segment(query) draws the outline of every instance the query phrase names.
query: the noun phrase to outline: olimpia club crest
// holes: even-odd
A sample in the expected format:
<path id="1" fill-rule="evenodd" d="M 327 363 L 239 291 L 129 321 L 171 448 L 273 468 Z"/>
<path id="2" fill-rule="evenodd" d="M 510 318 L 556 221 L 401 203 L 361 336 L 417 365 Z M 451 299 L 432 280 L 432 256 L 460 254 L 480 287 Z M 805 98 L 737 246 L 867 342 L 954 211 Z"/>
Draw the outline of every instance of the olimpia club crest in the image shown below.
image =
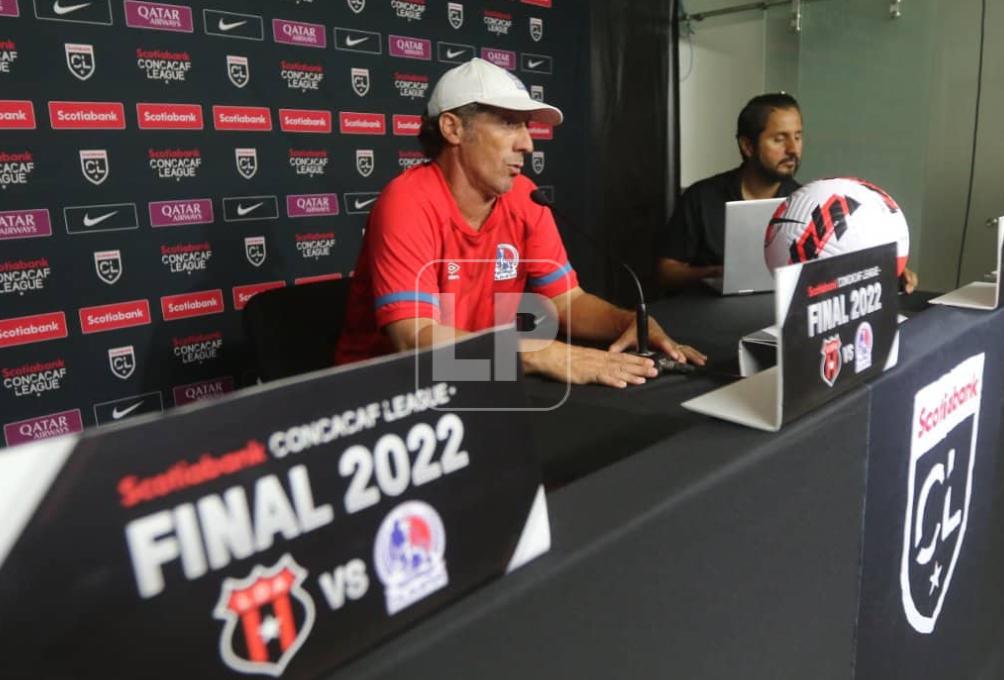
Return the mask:
<path id="1" fill-rule="evenodd" d="M 369 92 L 370 86 L 370 75 L 368 69 L 360 68 L 351 68 L 351 81 L 353 90 L 358 96 L 363 97 Z"/>
<path id="2" fill-rule="evenodd" d="M 255 176 L 258 168 L 258 160 L 256 148 L 235 148 L 235 157 L 237 169 L 241 177 L 249 180 Z"/>
<path id="3" fill-rule="evenodd" d="M 95 55 L 93 46 L 88 44 L 74 44 L 66 43 L 64 47 L 66 58 L 66 63 L 69 70 L 75 77 L 82 81 L 86 81 L 94 74 L 96 67 Z"/>
<path id="4" fill-rule="evenodd" d="M 315 606 L 310 596 L 302 586 L 308 573 L 287 554 L 271 567 L 255 566 L 245 579 L 225 579 L 218 602 L 213 612 L 215 618 L 225 621 L 219 644 L 221 658 L 228 667 L 240 673 L 280 676 L 307 639 L 315 621 Z"/>
<path id="5" fill-rule="evenodd" d="M 98 277 L 102 282 L 109 285 L 113 285 L 120 279 L 122 272 L 122 265 L 121 254 L 119 250 L 110 250 L 108 251 L 100 251 L 94 252 L 95 269 Z"/>
<path id="6" fill-rule="evenodd" d="M 464 19 L 464 7 L 461 3 L 449 2 L 448 5 L 448 20 L 451 27 L 458 30 L 462 27 Z"/>
<path id="7" fill-rule="evenodd" d="M 228 55 L 226 58 L 227 72 L 229 79 L 236 87 L 241 88 L 245 87 L 250 80 L 250 68 L 249 61 L 246 57 L 240 56 Z"/>
<path id="8" fill-rule="evenodd" d="M 900 570 L 900 581 L 905 615 L 911 626 L 921 634 L 933 633 L 944 603 L 963 545 L 971 501 L 973 477 L 977 454 L 978 429 L 983 383 L 985 355 L 981 353 L 962 362 L 951 371 L 915 394 L 914 402 L 903 543 Z"/>
<path id="9" fill-rule="evenodd" d="M 136 367 L 136 361 L 134 349 L 132 345 L 116 348 L 112 348 L 108 350 L 108 355 L 111 372 L 119 379 L 126 380 L 132 376 Z"/>
<path id="10" fill-rule="evenodd" d="M 374 564 L 377 575 L 385 587 L 385 599 L 387 614 L 393 615 L 448 585 L 448 576 L 445 559 L 446 533 L 438 512 L 430 505 L 421 501 L 407 501 L 394 508 L 381 523 L 374 544 Z"/>
<path id="11" fill-rule="evenodd" d="M 347 0 L 347 4 L 352 11 L 357 14 L 361 13 L 366 7 L 366 0 Z"/>
<path id="12" fill-rule="evenodd" d="M 260 267 L 265 261 L 267 257 L 266 244 L 266 239 L 262 236 L 257 236 L 253 237 L 247 237 L 244 239 L 246 256 L 249 262 L 255 267 Z"/>
<path id="13" fill-rule="evenodd" d="M 539 42 L 543 36 L 543 22 L 541 18 L 529 17 L 529 30 L 531 38 L 536 42 Z"/>
<path id="14" fill-rule="evenodd" d="M 360 175 L 364 177 L 369 177 L 373 172 L 375 165 L 374 153 L 373 150 L 367 149 L 356 150 L 356 168 Z"/>
<path id="15" fill-rule="evenodd" d="M 540 174 L 544 171 L 545 165 L 545 155 L 543 151 L 532 151 L 531 166 L 535 174 Z"/>
<path id="16" fill-rule="evenodd" d="M 97 186 L 103 183 L 108 177 L 110 170 L 107 150 L 79 150 L 81 170 L 84 176 L 88 181 Z"/>

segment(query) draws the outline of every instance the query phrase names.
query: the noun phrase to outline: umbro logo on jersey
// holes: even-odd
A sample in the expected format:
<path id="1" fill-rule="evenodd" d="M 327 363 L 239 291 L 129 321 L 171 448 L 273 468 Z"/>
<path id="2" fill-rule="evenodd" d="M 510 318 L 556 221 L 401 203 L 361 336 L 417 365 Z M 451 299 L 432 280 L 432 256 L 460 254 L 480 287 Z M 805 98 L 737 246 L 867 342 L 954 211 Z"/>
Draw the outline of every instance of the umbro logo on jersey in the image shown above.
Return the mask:
<path id="1" fill-rule="evenodd" d="M 229 12 L 211 9 L 203 9 L 203 16 L 205 34 L 221 37 L 264 41 L 264 31 L 262 17 L 257 15 Z"/>

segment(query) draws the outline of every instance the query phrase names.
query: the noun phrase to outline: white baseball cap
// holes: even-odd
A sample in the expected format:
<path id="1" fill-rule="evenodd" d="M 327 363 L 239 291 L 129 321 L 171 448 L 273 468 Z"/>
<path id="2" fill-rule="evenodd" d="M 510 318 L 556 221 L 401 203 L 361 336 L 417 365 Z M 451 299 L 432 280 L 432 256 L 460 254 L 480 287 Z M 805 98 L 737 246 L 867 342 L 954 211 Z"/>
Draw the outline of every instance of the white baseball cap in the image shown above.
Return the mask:
<path id="1" fill-rule="evenodd" d="M 475 58 L 444 73 L 435 86 L 427 106 L 428 115 L 433 118 L 444 112 L 472 103 L 477 103 L 509 110 L 532 112 L 532 119 L 551 125 L 559 125 L 563 119 L 563 113 L 557 108 L 532 99 L 523 83 L 508 71 L 480 58 Z"/>

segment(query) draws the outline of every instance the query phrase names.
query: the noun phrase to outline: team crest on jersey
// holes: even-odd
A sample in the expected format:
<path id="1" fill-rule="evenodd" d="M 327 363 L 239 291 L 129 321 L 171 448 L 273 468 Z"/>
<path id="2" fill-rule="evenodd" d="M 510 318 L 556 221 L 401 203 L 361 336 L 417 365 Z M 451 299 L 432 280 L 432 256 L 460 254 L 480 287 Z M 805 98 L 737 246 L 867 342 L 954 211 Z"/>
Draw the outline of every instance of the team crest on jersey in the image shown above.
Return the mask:
<path id="1" fill-rule="evenodd" d="M 366 4 L 366 0 L 347 0 L 347 3 L 352 12 L 358 14 L 362 12 L 365 8 Z"/>
<path id="2" fill-rule="evenodd" d="M 841 341 L 839 335 L 835 335 L 822 340 L 821 351 L 820 374 L 823 381 L 829 386 L 833 386 L 841 370 L 842 363 L 841 352 Z"/>
<path id="3" fill-rule="evenodd" d="M 118 249 L 117 250 L 101 251 L 94 252 L 94 260 L 96 273 L 99 279 L 104 283 L 110 285 L 114 285 L 120 279 L 123 269 L 122 264 L 121 253 Z"/>
<path id="4" fill-rule="evenodd" d="M 81 170 L 84 176 L 88 181 L 97 186 L 103 183 L 108 177 L 110 170 L 107 150 L 79 150 Z"/>
<path id="5" fill-rule="evenodd" d="M 464 7 L 461 3 L 449 2 L 448 5 L 448 20 L 450 25 L 455 29 L 459 29 L 462 27 L 464 19 Z"/>
<path id="6" fill-rule="evenodd" d="M 108 350 L 108 355 L 111 372 L 118 378 L 125 380 L 129 379 L 134 373 L 136 366 L 136 361 L 134 348 L 132 345 L 116 348 L 112 348 Z"/>
<path id="7" fill-rule="evenodd" d="M 258 160 L 256 148 L 235 148 L 235 158 L 237 169 L 241 177 L 249 180 L 254 177 L 258 169 Z"/>
<path id="8" fill-rule="evenodd" d="M 358 96 L 363 97 L 369 92 L 370 86 L 370 75 L 368 69 L 358 68 L 351 68 L 351 81 L 353 90 Z"/>
<path id="9" fill-rule="evenodd" d="M 81 81 L 86 81 L 93 75 L 96 69 L 96 64 L 94 50 L 93 46 L 88 44 L 74 44 L 66 43 L 64 46 L 67 67 L 72 74 Z"/>
<path id="10" fill-rule="evenodd" d="M 544 171 L 545 165 L 545 155 L 543 151 L 532 151 L 531 166 L 535 174 L 540 174 Z"/>
<path id="11" fill-rule="evenodd" d="M 249 60 L 245 57 L 241 56 L 227 55 L 226 59 L 227 73 L 230 80 L 236 87 L 241 88 L 245 87 L 250 80 L 250 71 Z"/>
<path id="12" fill-rule="evenodd" d="M 536 42 L 539 42 L 543 36 L 543 22 L 541 18 L 529 17 L 529 30 L 531 38 Z"/>
<path id="13" fill-rule="evenodd" d="M 365 149 L 356 150 L 356 168 L 360 175 L 364 177 L 369 177 L 373 172 L 375 165 L 374 153 L 373 150 Z"/>
<path id="14" fill-rule="evenodd" d="M 315 609 L 313 601 L 302 585 L 308 573 L 287 554 L 271 567 L 255 566 L 248 577 L 241 579 L 225 578 L 213 616 L 224 621 L 219 647 L 222 659 L 227 666 L 240 673 L 280 676 L 310 634 L 315 618 Z"/>
<path id="15" fill-rule="evenodd" d="M 244 239 L 245 247 L 245 253 L 248 260 L 253 266 L 258 267 L 265 262 L 267 255 L 265 238 L 262 236 L 257 236 L 253 237 L 247 237 Z"/>
<path id="16" fill-rule="evenodd" d="M 494 278 L 495 281 L 511 280 L 517 278 L 519 261 L 519 252 L 513 245 L 506 243 L 502 243 L 497 245 Z"/>

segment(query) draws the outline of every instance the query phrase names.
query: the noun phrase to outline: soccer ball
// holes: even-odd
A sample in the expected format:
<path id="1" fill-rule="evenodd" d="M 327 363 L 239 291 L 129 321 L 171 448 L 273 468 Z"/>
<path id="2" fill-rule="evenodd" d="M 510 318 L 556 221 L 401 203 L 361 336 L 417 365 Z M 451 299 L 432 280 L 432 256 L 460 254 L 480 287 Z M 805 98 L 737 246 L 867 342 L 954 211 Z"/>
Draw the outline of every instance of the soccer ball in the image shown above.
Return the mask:
<path id="1" fill-rule="evenodd" d="M 818 180 L 809 183 L 794 192 L 778 207 L 766 229 L 764 255 L 768 269 L 838 255 L 892 242 L 897 244 L 897 275 L 901 275 L 906 265 L 909 251 L 909 233 L 907 224 L 900 208 L 887 192 L 875 185 L 862 179 L 844 177 Z"/>

